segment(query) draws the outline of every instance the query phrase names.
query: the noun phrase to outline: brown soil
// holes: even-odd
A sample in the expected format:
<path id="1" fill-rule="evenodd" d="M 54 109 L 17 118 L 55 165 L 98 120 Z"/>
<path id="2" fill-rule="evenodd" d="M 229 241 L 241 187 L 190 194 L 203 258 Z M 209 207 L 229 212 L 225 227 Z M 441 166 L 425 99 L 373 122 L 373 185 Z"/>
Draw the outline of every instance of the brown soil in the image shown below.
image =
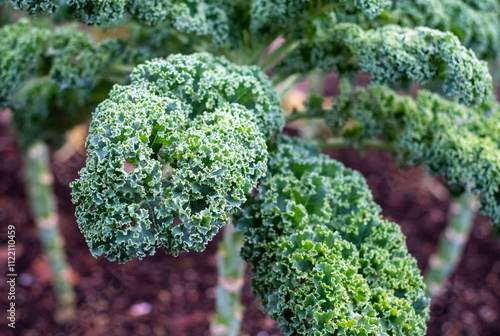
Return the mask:
<path id="1" fill-rule="evenodd" d="M 214 289 L 217 280 L 215 250 L 220 237 L 210 244 L 205 252 L 184 254 L 176 258 L 166 255 L 162 251 L 141 261 L 135 260 L 123 265 L 112 263 L 103 258 L 95 259 L 91 256 L 84 240 L 77 227 L 73 213 L 75 207 L 70 201 L 68 182 L 74 179 L 78 170 L 84 163 L 84 155 L 75 155 L 63 164 L 53 161 L 53 167 L 56 173 L 56 189 L 60 210 L 62 231 L 66 240 L 66 250 L 72 267 L 78 302 L 77 318 L 72 322 L 59 327 L 53 319 L 54 298 L 51 287 L 51 275 L 46 261 L 43 257 L 35 226 L 29 212 L 22 177 L 20 153 L 13 134 L 7 130 L 7 124 L 0 119 L 0 218 L 2 232 L 0 238 L 0 261 L 4 270 L 6 263 L 6 225 L 16 225 L 17 271 L 17 319 L 15 332 L 5 326 L 5 319 L 0 326 L 0 334 L 29 336 L 42 335 L 106 336 L 147 335 L 162 335 L 185 336 L 209 335 L 209 323 L 214 310 Z M 426 269 L 428 256 L 435 250 L 437 240 L 446 222 L 449 195 L 435 181 L 425 176 L 423 167 L 410 170 L 399 170 L 388 153 L 373 151 L 363 157 L 351 150 L 331 152 L 333 157 L 362 172 L 367 179 L 376 200 L 383 208 L 385 217 L 398 222 L 407 236 L 408 249 L 417 258 L 420 268 Z M 444 294 L 434 300 L 428 335 L 500 335 L 500 263 L 497 259 L 500 254 L 499 240 L 490 236 L 490 225 L 487 218 L 477 217 L 470 240 L 458 270 L 451 279 Z M 275 322 L 260 311 L 259 304 L 254 298 L 248 285 L 251 275 L 247 269 L 243 300 L 246 307 L 241 335 L 263 336 L 278 335 Z M 5 271 L 0 276 L 0 306 L 3 312 L 7 304 Z"/>

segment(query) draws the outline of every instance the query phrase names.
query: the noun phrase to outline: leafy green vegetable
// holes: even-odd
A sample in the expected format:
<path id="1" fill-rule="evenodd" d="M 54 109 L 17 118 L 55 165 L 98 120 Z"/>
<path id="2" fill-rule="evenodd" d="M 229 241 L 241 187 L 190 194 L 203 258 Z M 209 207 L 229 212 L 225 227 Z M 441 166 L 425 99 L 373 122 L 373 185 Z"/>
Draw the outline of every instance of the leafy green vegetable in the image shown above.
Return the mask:
<path id="1" fill-rule="evenodd" d="M 198 0 L 114 0 L 110 1 L 88 0 L 10 0 L 15 7 L 31 14 L 45 13 L 50 14 L 59 13 L 71 17 L 75 17 L 86 24 L 107 26 L 122 24 L 132 19 L 144 24 L 154 26 L 161 25 L 163 30 L 173 29 L 200 37 L 209 37 L 215 45 L 220 46 L 228 43 L 233 46 L 241 46 L 239 40 L 249 31 L 253 33 L 252 39 L 273 39 L 284 33 L 286 38 L 308 37 L 308 32 L 311 24 L 316 24 L 333 15 L 336 23 L 346 22 L 359 24 L 364 29 L 374 28 L 389 24 L 396 24 L 402 27 L 426 27 L 455 34 L 465 46 L 472 48 L 479 57 L 494 60 L 500 51 L 498 44 L 500 37 L 500 10 L 498 2 L 494 0 L 481 1 L 455 0 L 420 0 L 416 1 L 402 0 L 330 0 L 326 1 L 306 0 L 255 0 L 251 1 L 237 0 L 218 0 L 214 1 Z"/>
<path id="2" fill-rule="evenodd" d="M 385 86 L 372 86 L 367 89 L 359 88 L 353 91 L 346 81 L 341 86 L 341 95 L 332 109 L 325 112 L 327 123 L 335 134 L 340 134 L 359 146 L 364 139 L 383 137 L 396 146 L 395 152 L 402 164 L 408 166 L 416 165 L 425 162 L 430 172 L 437 176 L 447 176 L 449 184 L 465 189 L 468 184 L 472 184 L 472 192 L 481 196 L 480 211 L 485 215 L 490 216 L 494 224 L 500 225 L 500 152 L 498 144 L 500 143 L 500 106 L 494 99 L 482 105 L 472 108 L 448 101 L 437 95 L 424 90 L 420 91 L 416 99 L 406 96 L 400 96 Z M 351 119 L 351 126 L 346 125 Z"/>
<path id="3" fill-rule="evenodd" d="M 251 3 L 250 15 L 251 17 L 251 30 L 255 32 L 262 31 L 266 29 L 289 28 L 305 17 L 313 17 L 320 16 L 324 13 L 330 10 L 345 12 L 353 11 L 359 8 L 368 18 L 372 19 L 390 4 L 390 0 L 357 0 L 353 1 L 339 0 L 316 1 L 306 0 L 256 0 Z"/>
<path id="4" fill-rule="evenodd" d="M 72 184 L 74 202 L 80 202 L 76 212 L 80 227 L 94 255 L 106 253 L 108 259 L 122 262 L 154 253 L 155 249 L 164 245 L 167 253 L 177 254 L 190 249 L 201 251 L 223 225 L 227 223 L 229 215 L 237 210 L 265 172 L 267 157 L 266 140 L 284 126 L 278 100 L 269 82 L 258 68 L 234 65 L 223 58 L 217 58 L 207 54 L 195 54 L 190 56 L 173 55 L 166 59 L 155 59 L 137 67 L 131 75 L 132 83 L 128 86 L 115 86 L 108 100 L 101 103 L 94 114 L 87 143 L 89 154 L 86 167 L 80 172 L 81 178 Z M 133 171 L 125 171 L 126 161 L 133 165 Z"/>
<path id="5" fill-rule="evenodd" d="M 456 35 L 464 45 L 472 49 L 479 58 L 486 58 L 494 60 L 499 54 L 500 50 L 500 15 L 500 5 L 498 1 L 494 0 L 443 0 L 439 1 L 427 0 L 393 0 L 393 6 L 385 10 L 380 20 L 375 24 L 383 24 L 390 23 L 408 27 L 421 26 L 425 26 L 446 32 L 448 31 Z"/>
<path id="6" fill-rule="evenodd" d="M 277 68 L 278 73 L 291 73 L 296 72 L 305 73 L 317 67 L 326 72 L 335 71 L 342 73 L 352 73 L 360 69 L 371 74 L 373 83 L 393 83 L 403 80 L 408 79 L 425 84 L 431 80 L 438 79 L 443 79 L 443 90 L 449 95 L 457 95 L 462 103 L 473 105 L 482 103 L 490 97 L 492 89 L 492 80 L 486 63 L 477 59 L 473 52 L 463 47 L 458 39 L 452 33 L 445 33 L 426 28 L 418 28 L 412 29 L 395 26 L 387 26 L 377 29 L 364 31 L 354 24 L 344 23 L 333 26 L 328 34 L 317 34 L 318 39 L 314 39 L 308 43 L 304 43 L 291 53 Z"/>
<path id="7" fill-rule="evenodd" d="M 138 0 L 113 0 L 109 1 L 93 0 L 45 0 L 41 1 L 23 0 L 11 0 L 15 7 L 33 14 L 44 13 L 52 14 L 60 10 L 64 10 L 71 15 L 90 25 L 116 25 L 127 19 L 132 18 L 148 25 L 155 25 L 161 22 L 167 22 L 181 32 L 192 33 L 198 36 L 211 36 L 215 44 L 221 44 L 227 40 L 230 32 L 230 23 L 227 15 L 231 10 L 232 6 L 230 1 L 219 0 L 215 1 L 193 0 L 156 0 L 152 1 Z"/>
<path id="8" fill-rule="evenodd" d="M 107 79 L 104 71 L 112 63 L 134 62 L 137 58 L 122 41 L 108 39 L 99 45 L 90 40 L 87 34 L 78 31 L 76 25 L 72 25 L 55 29 L 41 28 L 35 26 L 25 19 L 21 19 L 17 23 L 4 26 L 0 30 L 1 39 L 0 44 L 0 107 L 12 109 L 15 126 L 21 136 L 22 145 L 26 147 L 33 142 L 41 139 L 56 145 L 60 143 L 66 130 L 87 118 L 90 114 L 89 99 L 94 89 Z M 109 90 L 109 85 L 103 88 Z"/>
<path id="9" fill-rule="evenodd" d="M 46 75 L 50 76 L 53 82 L 59 86 L 60 90 L 68 88 L 78 88 L 87 89 L 95 84 L 95 79 L 110 58 L 114 55 L 108 51 L 112 48 L 117 49 L 117 46 L 111 46 L 107 43 L 117 43 L 111 40 L 104 45 L 100 46 L 89 40 L 87 34 L 78 31 L 75 25 L 53 30 L 35 27 L 26 20 L 21 20 L 14 24 L 4 26 L 0 30 L 2 37 L 0 48 L 0 91 L 0 101 L 3 107 L 7 105 L 9 99 L 18 88 L 21 83 L 33 76 Z"/>
<path id="10" fill-rule="evenodd" d="M 414 258 L 409 255 L 405 243 L 405 239 L 398 225 L 381 219 L 379 206 L 375 204 L 364 178 L 358 173 L 327 157 L 300 140 L 281 136 L 270 159 L 268 174 L 261 182 L 255 203 L 244 209 L 238 216 L 238 226 L 244 230 L 245 242 L 241 255 L 253 267 L 252 287 L 262 302 L 263 308 L 272 318 L 277 320 L 280 331 L 286 335 L 424 335 L 430 302 L 425 296 L 425 288 Z"/>

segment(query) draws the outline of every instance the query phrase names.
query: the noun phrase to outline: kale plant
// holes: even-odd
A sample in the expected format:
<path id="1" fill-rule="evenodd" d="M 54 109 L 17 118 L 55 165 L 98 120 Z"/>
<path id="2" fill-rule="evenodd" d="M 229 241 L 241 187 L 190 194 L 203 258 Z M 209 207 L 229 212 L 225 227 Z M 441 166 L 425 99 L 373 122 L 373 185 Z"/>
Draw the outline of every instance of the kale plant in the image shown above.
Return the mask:
<path id="1" fill-rule="evenodd" d="M 494 227 L 500 229 L 500 109 L 493 92 L 493 75 L 500 50 L 500 6 L 496 0 L 353 0 L 108 0 L 11 0 L 11 4 L 31 17 L 5 26 L 0 44 L 0 104 L 13 110 L 15 124 L 26 146 L 38 139 L 51 143 L 60 143 L 65 130 L 93 112 L 87 142 L 88 157 L 78 179 L 71 184 L 78 225 L 94 255 L 121 262 L 154 254 L 162 246 L 169 255 L 202 250 L 225 225 L 225 237 L 220 246 L 217 312 L 211 332 L 220 335 L 237 335 L 241 320 L 239 297 L 243 267 L 239 255 L 252 266 L 252 289 L 284 335 L 425 335 L 431 295 L 435 294 L 456 265 L 467 236 L 477 199 L 480 213 L 489 216 Z M 424 280 L 397 224 L 384 220 L 362 175 L 321 153 L 322 148 L 350 148 L 365 150 L 377 148 L 390 151 L 403 168 L 424 163 L 432 176 L 444 177 L 460 209 L 451 215 L 450 224 Z M 96 44 L 74 25 L 55 29 L 35 26 L 39 16 L 63 22 L 76 20 L 81 26 L 126 27 L 129 36 Z M 305 110 L 285 114 L 280 105 L 285 92 L 306 77 L 313 83 Z M 330 129 L 333 138 L 298 139 L 285 135 L 284 125 L 303 118 Z M 333 71 L 340 80 L 340 93 L 331 107 L 323 108 L 323 78 Z M 371 82 L 368 87 L 355 86 L 358 73 L 368 73 Z M 68 120 L 55 133 L 56 120 Z"/>

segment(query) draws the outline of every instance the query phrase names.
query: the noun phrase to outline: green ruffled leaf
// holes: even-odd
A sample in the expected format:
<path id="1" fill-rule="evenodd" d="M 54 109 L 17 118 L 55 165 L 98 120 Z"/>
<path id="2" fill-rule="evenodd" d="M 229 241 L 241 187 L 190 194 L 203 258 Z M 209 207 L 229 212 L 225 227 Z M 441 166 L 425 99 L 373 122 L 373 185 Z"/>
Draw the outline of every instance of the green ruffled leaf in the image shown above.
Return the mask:
<path id="1" fill-rule="evenodd" d="M 36 27 L 26 19 L 22 19 L 17 22 L 0 28 L 0 100 L 0 107 L 9 108 L 13 111 L 13 120 L 24 148 L 38 139 L 56 146 L 61 143 L 65 132 L 73 126 L 89 117 L 91 109 L 95 107 L 91 102 L 91 93 L 104 80 L 103 71 L 112 63 L 120 63 L 133 54 L 120 40 L 107 40 L 99 45 L 90 39 L 88 35 L 77 30 L 76 24 L 54 29 Z"/>
<path id="2" fill-rule="evenodd" d="M 299 139 L 280 137 L 269 162 L 268 174 L 262 179 L 257 197 L 254 202 L 237 215 L 237 225 L 243 230 L 245 238 L 242 256 L 253 268 L 252 288 L 260 299 L 263 307 L 278 324 L 280 331 L 285 335 L 424 335 L 429 311 L 429 300 L 425 295 L 425 287 L 415 259 L 409 255 L 405 243 L 405 238 L 398 225 L 381 219 L 379 206 L 375 204 L 365 180 L 359 173 L 346 168 L 340 163 L 327 157 Z"/>
<path id="3" fill-rule="evenodd" d="M 164 59 L 155 59 L 137 67 L 131 75 L 132 83 L 128 86 L 115 86 L 109 99 L 100 104 L 94 114 L 87 141 L 89 155 L 86 167 L 80 171 L 80 178 L 72 184 L 74 202 L 79 204 L 76 211 L 79 225 L 94 255 L 105 253 L 108 259 L 124 262 L 133 258 L 153 254 L 158 247 L 164 246 L 167 253 L 177 254 L 189 250 L 202 251 L 220 228 L 228 222 L 228 216 L 236 211 L 264 174 L 267 160 L 267 140 L 283 127 L 283 120 L 277 97 L 264 74 L 254 67 L 237 66 L 224 59 L 205 54 L 194 54 L 190 56 L 174 55 Z M 133 171 L 124 170 L 127 163 L 133 165 Z"/>
<path id="4" fill-rule="evenodd" d="M 480 106 L 468 107 L 444 99 L 440 96 L 424 90 L 420 91 L 416 99 L 406 96 L 400 96 L 386 86 L 371 86 L 367 89 L 359 88 L 353 89 L 346 81 L 341 86 L 341 94 L 331 110 L 325 112 L 326 121 L 334 133 L 345 137 L 355 145 L 361 145 L 364 139 L 372 139 L 383 136 L 387 141 L 395 144 L 395 152 L 402 165 L 414 166 L 425 162 L 430 173 L 434 175 L 447 177 L 449 184 L 463 190 L 470 184 L 474 194 L 480 196 L 480 212 L 489 217 L 496 226 L 500 225 L 500 152 L 498 144 L 500 143 L 500 107 L 494 97 Z"/>
<path id="5" fill-rule="evenodd" d="M 387 26 L 372 30 L 363 30 L 355 24 L 343 23 L 334 26 L 327 38 L 321 34 L 318 39 L 302 44 L 277 67 L 277 73 L 306 73 L 317 67 L 326 72 L 336 71 L 341 74 L 352 73 L 362 70 L 371 74 L 373 82 L 382 84 L 393 83 L 407 79 L 425 84 L 433 80 L 442 80 L 444 93 L 451 96 L 458 96 L 460 102 L 469 105 L 475 105 L 483 103 L 490 97 L 492 89 L 492 79 L 486 63 L 477 59 L 472 51 L 463 47 L 456 35 L 422 27 L 412 29 L 395 26 Z"/>

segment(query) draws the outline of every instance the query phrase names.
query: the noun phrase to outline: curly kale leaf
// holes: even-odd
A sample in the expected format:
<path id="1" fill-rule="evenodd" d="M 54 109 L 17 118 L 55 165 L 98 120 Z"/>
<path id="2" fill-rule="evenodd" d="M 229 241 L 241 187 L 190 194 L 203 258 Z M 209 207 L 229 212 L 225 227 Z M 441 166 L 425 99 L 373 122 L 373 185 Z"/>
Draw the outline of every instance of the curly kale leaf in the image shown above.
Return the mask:
<path id="1" fill-rule="evenodd" d="M 222 57 L 215 57 L 207 53 L 199 53 L 191 56 L 175 55 L 169 56 L 167 61 L 151 61 L 142 66 L 138 66 L 131 74 L 132 82 L 140 84 L 159 95 L 170 94 L 174 93 L 181 98 L 191 102 L 193 109 L 191 113 L 192 116 L 209 111 L 222 102 L 237 103 L 253 111 L 260 129 L 267 139 L 283 128 L 284 122 L 279 100 L 265 73 L 255 66 L 237 66 Z"/>
<path id="2" fill-rule="evenodd" d="M 90 39 L 87 34 L 78 31 L 75 25 L 58 28 L 53 31 L 49 29 L 36 27 L 24 19 L 16 23 L 4 26 L 0 30 L 2 37 L 0 44 L 0 102 L 4 107 L 9 105 L 9 101 L 14 92 L 18 89 L 21 83 L 35 76 L 49 76 L 54 84 L 58 85 L 59 89 L 63 90 L 68 88 L 89 90 L 95 85 L 96 81 L 104 67 L 125 48 L 118 40 L 108 40 L 99 46 Z"/>
<path id="3" fill-rule="evenodd" d="M 443 80 L 443 88 L 446 94 L 458 96 L 461 102 L 470 105 L 480 104 L 489 98 L 492 87 L 492 79 L 486 63 L 477 59 L 472 51 L 463 47 L 457 37 L 450 33 L 446 33 L 426 28 L 418 28 L 412 29 L 393 26 L 387 26 L 377 29 L 364 31 L 356 25 L 346 23 L 336 25 L 333 29 L 327 40 L 322 39 L 302 44 L 283 61 L 277 68 L 278 73 L 287 73 L 298 72 L 305 73 L 317 67 L 326 72 L 334 70 L 340 73 L 350 73 L 361 70 L 372 74 L 372 81 L 376 83 L 392 83 L 403 80 L 408 79 L 424 84 L 432 80 Z"/>
<path id="4" fill-rule="evenodd" d="M 33 15 L 40 13 L 48 13 L 50 14 L 56 11 L 58 5 L 58 1 L 52 0 L 11 0 L 12 5 L 13 3 L 14 8 L 24 10 Z"/>
<path id="5" fill-rule="evenodd" d="M 405 239 L 398 225 L 381 219 L 379 206 L 374 202 L 365 180 L 359 173 L 346 168 L 340 163 L 321 154 L 300 140 L 283 137 L 278 140 L 277 148 L 270 158 L 268 174 L 262 181 L 255 202 L 238 214 L 237 225 L 243 229 L 245 240 L 241 255 L 252 267 L 253 274 L 252 287 L 262 302 L 262 306 L 278 324 L 280 331 L 285 335 L 425 335 L 430 302 L 425 295 L 425 286 L 414 258 L 409 255 L 405 243 Z"/>
<path id="6" fill-rule="evenodd" d="M 297 20 L 311 19 L 310 18 L 332 10 L 351 11 L 355 9 L 360 9 L 367 17 L 371 19 L 378 15 L 381 11 L 391 3 L 390 0 L 357 0 L 353 1 L 343 0 L 313 1 L 309 0 L 253 0 L 250 11 L 251 23 L 250 29 L 255 32 L 261 31 L 265 29 L 273 29 L 293 26 Z"/>
<path id="7" fill-rule="evenodd" d="M 482 58 L 495 59 L 500 51 L 500 9 L 500 5 L 498 1 L 492 0 L 485 1 L 445 0 L 440 1 L 426 0 L 394 0 L 392 6 L 386 9 L 381 17 L 373 22 L 365 22 L 369 25 L 374 26 L 381 24 L 390 23 L 409 27 L 424 26 L 455 34 L 464 45 L 472 49 L 478 57 Z"/>
<path id="8" fill-rule="evenodd" d="M 105 253 L 108 259 L 124 262 L 133 258 L 153 254 L 158 247 L 164 246 L 167 253 L 177 254 L 190 250 L 202 251 L 207 243 L 228 220 L 228 216 L 237 210 L 265 172 L 267 160 L 267 140 L 284 126 L 278 99 L 266 77 L 255 67 L 237 66 L 224 59 L 205 54 L 194 54 L 189 56 L 173 55 L 165 59 L 155 59 L 137 67 L 131 75 L 132 83 L 128 86 L 115 86 L 109 99 L 100 104 L 94 114 L 87 141 L 89 155 L 86 166 L 80 173 L 80 178 L 72 184 L 74 203 L 79 202 L 76 212 L 80 228 L 95 256 Z M 126 170 L 127 165 L 134 168 Z"/>
<path id="9" fill-rule="evenodd" d="M 414 27 L 421 26 L 455 34 L 465 46 L 472 48 L 480 58 L 494 59 L 499 52 L 500 8 L 497 1 L 445 0 L 441 1 L 425 0 L 412 1 L 406 0 L 330 0 L 326 1 L 304 0 L 264 0 L 242 1 L 217 0 L 213 1 L 199 0 L 117 0 L 109 1 L 87 0 L 45 0 L 41 1 L 23 0 L 11 0 L 15 7 L 26 11 L 31 14 L 44 13 L 50 14 L 60 12 L 92 25 L 112 25 L 121 24 L 129 19 L 155 26 L 159 24 L 201 37 L 210 37 L 215 45 L 222 45 L 228 42 L 234 46 L 234 39 L 238 40 L 243 32 L 249 30 L 255 34 L 254 39 L 264 36 L 275 37 L 284 32 L 294 32 L 294 37 L 307 35 L 308 27 L 316 20 L 333 14 L 336 22 L 355 22 L 365 29 L 378 27 L 388 24 L 395 24 L 406 27 Z"/>
<path id="10" fill-rule="evenodd" d="M 95 1 L 91 0 L 43 0 L 39 1 L 27 0 L 11 0 L 11 2 L 15 8 L 25 11 L 32 15 L 39 14 L 52 14 L 63 8 L 70 14 L 74 15 L 83 21 L 92 24 L 103 24 L 115 21 L 121 18 L 124 14 L 128 0 Z"/>
<path id="11" fill-rule="evenodd" d="M 0 30 L 1 39 L 0 44 L 0 106 L 12 109 L 14 116 L 14 124 L 20 135 L 24 147 L 36 139 L 57 143 L 67 129 L 86 118 L 77 115 L 79 110 L 87 104 L 92 91 L 103 79 L 102 71 L 112 63 L 119 63 L 128 53 L 125 45 L 117 40 L 107 40 L 99 45 L 90 40 L 87 34 L 78 31 L 75 25 L 58 28 L 54 30 L 36 27 L 26 20 L 21 20 L 16 23 L 4 26 Z M 91 115 L 89 109 L 85 116 Z"/>
<path id="12" fill-rule="evenodd" d="M 326 120 L 333 132 L 349 139 L 354 144 L 361 145 L 363 140 L 381 137 L 394 144 L 396 154 L 403 165 L 410 166 L 426 163 L 431 174 L 438 176 L 446 176 L 449 184 L 463 188 L 472 185 L 474 193 L 480 196 L 480 212 L 490 217 L 495 226 L 500 224 L 500 150 L 498 145 L 500 141 L 500 107 L 494 98 L 482 105 L 472 108 L 448 101 L 437 95 L 424 90 L 420 91 L 417 98 L 398 96 L 395 92 L 384 86 L 372 86 L 367 89 L 357 88 L 354 92 L 346 81 L 341 86 L 341 95 L 332 109 L 326 112 Z"/>
<path id="13" fill-rule="evenodd" d="M 315 27 L 343 23 L 355 23 L 364 29 L 371 29 L 390 24 L 406 27 L 425 27 L 452 33 L 457 36 L 463 45 L 472 49 L 479 58 L 484 59 L 495 60 L 500 51 L 500 6 L 498 1 L 494 0 L 481 1 L 451 0 L 436 1 L 432 0 L 390 0 L 386 2 L 380 2 L 379 6 L 372 6 L 380 15 L 370 15 L 348 1 L 340 1 L 330 2 L 329 6 L 323 0 L 323 10 L 311 11 L 317 7 L 312 6 L 310 11 L 302 9 L 302 13 L 297 13 L 286 20 L 287 16 L 279 19 L 279 13 L 275 7 L 275 14 L 270 9 L 268 14 L 264 10 L 262 17 L 257 17 L 256 22 L 266 19 L 266 14 L 271 16 L 274 21 L 267 21 L 267 29 L 285 28 L 289 30 L 296 26 L 299 30 L 295 30 L 292 39 L 297 36 L 307 38 L 311 36 L 311 28 L 314 32 Z M 279 24 L 281 19 L 284 24 Z M 279 5 L 274 5 L 279 9 Z"/>
<path id="14" fill-rule="evenodd" d="M 149 25 L 154 25 L 167 22 L 169 26 L 174 27 L 180 32 L 191 33 L 197 36 L 211 36 L 213 43 L 217 45 L 225 43 L 229 38 L 231 23 L 228 15 L 232 13 L 233 4 L 229 1 L 224 0 L 216 1 L 192 0 L 156 0 L 152 1 L 138 0 L 114 0 L 110 1 L 92 0 L 46 0 L 42 1 L 20 0 L 11 0 L 16 8 L 27 11 L 31 14 L 44 13 L 52 14 L 58 11 L 63 10 L 87 24 L 108 26 L 120 24 L 125 20 L 130 18 Z"/>
<path id="15" fill-rule="evenodd" d="M 211 36 L 212 42 L 216 45 L 221 45 L 228 41 L 231 27 L 231 21 L 229 16 L 232 7 L 229 1 L 212 1 L 196 0 L 172 1 L 158 0 L 154 1 L 134 0 L 129 2 L 126 8 L 134 19 L 151 25 L 155 25 L 165 21 L 180 32 L 193 34 L 196 36 Z"/>

